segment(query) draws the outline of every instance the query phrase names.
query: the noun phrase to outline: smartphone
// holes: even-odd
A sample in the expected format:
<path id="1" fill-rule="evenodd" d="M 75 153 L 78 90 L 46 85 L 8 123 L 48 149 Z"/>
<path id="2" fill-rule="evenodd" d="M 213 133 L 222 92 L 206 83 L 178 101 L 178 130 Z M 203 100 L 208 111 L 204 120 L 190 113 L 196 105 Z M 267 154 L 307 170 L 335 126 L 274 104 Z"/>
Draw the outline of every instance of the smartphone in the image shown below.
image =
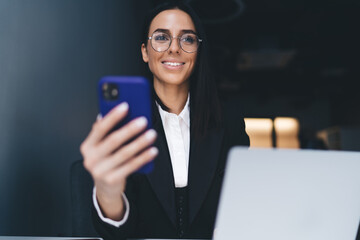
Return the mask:
<path id="1" fill-rule="evenodd" d="M 129 105 L 129 110 L 126 118 L 117 124 L 113 131 L 119 128 L 135 118 L 142 116 L 146 117 L 148 124 L 147 128 L 144 131 L 152 127 L 152 106 L 151 101 L 152 101 L 150 84 L 147 78 L 140 76 L 103 76 L 98 83 L 98 95 L 100 112 L 103 117 L 114 107 L 123 102 L 127 102 Z M 147 174 L 153 170 L 153 162 L 151 161 L 138 170 L 137 172 Z"/>

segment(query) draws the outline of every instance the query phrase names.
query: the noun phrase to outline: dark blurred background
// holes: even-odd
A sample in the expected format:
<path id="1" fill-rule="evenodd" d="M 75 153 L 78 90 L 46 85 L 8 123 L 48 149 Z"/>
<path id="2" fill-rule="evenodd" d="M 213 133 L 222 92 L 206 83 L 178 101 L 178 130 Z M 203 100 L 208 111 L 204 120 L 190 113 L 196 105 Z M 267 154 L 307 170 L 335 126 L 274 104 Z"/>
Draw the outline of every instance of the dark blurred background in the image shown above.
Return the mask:
<path id="1" fill-rule="evenodd" d="M 96 83 L 102 75 L 137 75 L 144 66 L 141 59 L 139 42 L 143 17 L 147 9 L 160 1 L 139 0 L 125 1 L 93 0 L 61 0 L 56 1 L 40 0 L 0 0 L 0 235 L 68 236 L 72 234 L 69 173 L 70 165 L 80 158 L 79 145 L 86 136 L 97 114 Z M 360 151 L 360 111 L 358 106 L 360 98 L 356 81 L 360 79 L 359 64 L 359 43 L 360 3 L 354 0 L 240 0 L 193 0 L 191 2 L 204 22 L 211 48 L 212 62 L 221 97 L 230 101 L 235 111 L 241 109 L 247 117 L 259 117 L 274 118 L 280 116 L 296 117 L 300 123 L 301 148 L 317 148 L 317 132 L 330 129 L 336 138 L 336 149 Z"/>

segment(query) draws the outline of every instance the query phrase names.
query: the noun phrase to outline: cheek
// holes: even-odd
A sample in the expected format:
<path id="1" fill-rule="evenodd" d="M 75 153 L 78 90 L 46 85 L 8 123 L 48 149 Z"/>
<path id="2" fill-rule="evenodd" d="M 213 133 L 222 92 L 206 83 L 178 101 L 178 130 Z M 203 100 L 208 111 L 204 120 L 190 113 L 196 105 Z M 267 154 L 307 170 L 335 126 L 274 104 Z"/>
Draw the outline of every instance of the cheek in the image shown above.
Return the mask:
<path id="1" fill-rule="evenodd" d="M 197 64 L 197 55 L 196 55 L 191 59 L 192 65 L 190 71 L 193 72 Z"/>
<path id="2" fill-rule="evenodd" d="M 156 55 L 152 54 L 153 53 L 147 52 L 149 53 L 148 56 L 148 65 L 151 72 L 155 72 L 154 71 L 156 68 Z"/>

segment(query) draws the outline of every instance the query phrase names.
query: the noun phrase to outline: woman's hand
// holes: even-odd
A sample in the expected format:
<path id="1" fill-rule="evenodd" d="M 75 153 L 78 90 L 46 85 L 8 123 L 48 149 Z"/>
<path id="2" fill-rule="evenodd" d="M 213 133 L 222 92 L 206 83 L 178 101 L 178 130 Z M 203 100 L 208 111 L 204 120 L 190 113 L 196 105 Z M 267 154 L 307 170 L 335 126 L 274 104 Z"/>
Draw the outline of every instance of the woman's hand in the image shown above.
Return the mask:
<path id="1" fill-rule="evenodd" d="M 84 159 L 84 166 L 91 173 L 96 189 L 96 194 L 98 202 L 104 215 L 109 218 L 115 220 L 122 220 L 125 211 L 122 197 L 126 184 L 126 178 L 145 164 L 152 160 L 157 155 L 158 151 L 155 147 L 149 147 L 156 140 L 156 132 L 152 129 L 145 132 L 129 143 L 128 141 L 143 131 L 147 125 L 147 121 L 145 117 L 141 117 L 133 120 L 119 129 L 108 134 L 110 130 L 114 128 L 117 123 L 124 119 L 128 112 L 128 103 L 122 103 L 109 112 L 103 119 L 99 119 L 93 126 L 91 131 L 79 148 Z"/>

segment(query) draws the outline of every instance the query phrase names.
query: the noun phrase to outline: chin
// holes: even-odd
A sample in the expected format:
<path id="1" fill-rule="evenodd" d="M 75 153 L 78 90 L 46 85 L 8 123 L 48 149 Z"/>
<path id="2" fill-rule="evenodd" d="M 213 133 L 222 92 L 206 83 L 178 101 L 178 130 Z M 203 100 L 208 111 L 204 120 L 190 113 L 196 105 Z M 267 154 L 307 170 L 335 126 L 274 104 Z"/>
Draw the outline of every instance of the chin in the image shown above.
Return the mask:
<path id="1" fill-rule="evenodd" d="M 172 81 L 168 81 L 169 84 L 177 85 L 178 86 L 183 86 L 181 85 L 187 84 L 188 81 L 183 79 L 173 79 Z"/>
<path id="2" fill-rule="evenodd" d="M 162 78 L 165 83 L 170 84 L 177 85 L 181 85 L 187 82 L 187 78 L 185 76 L 181 75 L 179 77 L 179 74 L 167 74 L 163 77 L 165 78 Z"/>

